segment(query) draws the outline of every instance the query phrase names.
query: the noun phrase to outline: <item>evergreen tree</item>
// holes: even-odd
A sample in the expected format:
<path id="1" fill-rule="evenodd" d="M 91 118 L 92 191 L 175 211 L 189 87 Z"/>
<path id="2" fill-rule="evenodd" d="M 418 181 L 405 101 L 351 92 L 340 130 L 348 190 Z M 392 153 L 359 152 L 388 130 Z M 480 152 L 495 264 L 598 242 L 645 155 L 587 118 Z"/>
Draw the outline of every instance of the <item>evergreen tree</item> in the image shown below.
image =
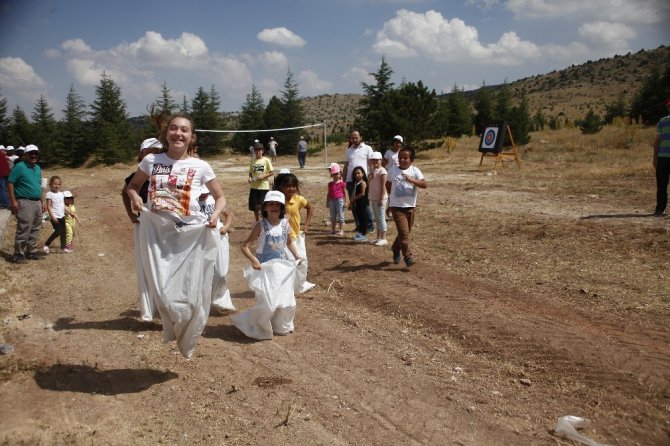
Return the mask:
<path id="1" fill-rule="evenodd" d="M 475 130 L 478 135 L 482 134 L 484 130 L 490 123 L 496 119 L 494 116 L 494 100 L 492 90 L 483 84 L 481 88 L 477 90 L 474 100 L 474 106 L 476 113 L 473 119 Z"/>
<path id="2" fill-rule="evenodd" d="M 33 113 L 31 114 L 32 124 L 32 129 L 30 143 L 37 145 L 40 150 L 40 156 L 41 160 L 51 162 L 59 162 L 60 160 L 54 158 L 53 148 L 55 141 L 55 137 L 56 122 L 49 106 L 43 95 L 40 95 L 34 106 Z"/>
<path id="3" fill-rule="evenodd" d="M 238 130 L 260 130 L 265 128 L 264 116 L 265 110 L 263 99 L 260 93 L 257 89 L 255 85 L 252 85 L 252 89 L 250 93 L 246 95 L 246 100 L 242 107 L 239 117 L 238 126 Z M 234 135 L 232 142 L 233 147 L 239 151 L 245 153 L 253 140 L 262 138 L 262 133 L 241 132 Z"/>
<path id="4" fill-rule="evenodd" d="M 173 100 L 166 82 L 164 81 L 161 85 L 161 94 L 156 100 L 156 112 L 159 113 L 166 112 L 172 115 L 178 108 L 177 104 Z"/>
<path id="5" fill-rule="evenodd" d="M 513 137 L 515 145 L 524 145 L 530 143 L 530 138 L 531 120 L 528 103 L 526 96 L 523 94 L 519 103 L 511 108 L 507 117 L 508 124 L 511 128 L 512 137 Z"/>
<path id="6" fill-rule="evenodd" d="M 594 134 L 600 132 L 604 124 L 604 123 L 600 115 L 595 113 L 593 110 L 589 110 L 585 117 L 582 121 L 577 123 L 583 135 L 584 134 Z"/>
<path id="7" fill-rule="evenodd" d="M 547 122 L 545 117 L 541 110 L 539 110 L 533 115 L 532 122 L 532 130 L 535 131 L 539 131 L 544 130 L 544 128 Z"/>
<path id="8" fill-rule="evenodd" d="M 304 113 L 299 96 L 298 84 L 294 79 L 293 74 L 288 67 L 287 76 L 284 85 L 284 89 L 281 93 L 281 101 L 284 118 L 282 127 L 285 128 L 295 127 L 304 125 Z M 275 137 L 280 146 L 285 150 L 293 152 L 297 152 L 297 144 L 302 130 L 292 130 L 290 131 L 284 131 L 280 133 Z"/>
<path id="9" fill-rule="evenodd" d="M 10 117 L 8 116 L 7 99 L 3 97 L 0 97 L 0 141 L 8 141 L 9 135 L 9 129 L 11 121 Z"/>
<path id="10" fill-rule="evenodd" d="M 184 94 L 181 106 L 180 105 L 179 110 L 181 113 L 190 114 L 190 108 L 186 99 L 186 97 Z"/>
<path id="11" fill-rule="evenodd" d="M 496 93 L 495 103 L 493 112 L 495 119 L 500 120 L 508 120 L 513 106 L 513 101 L 511 89 L 507 83 L 506 83 L 499 87 Z"/>
<path id="12" fill-rule="evenodd" d="M 438 105 L 435 90 L 429 90 L 423 84 L 421 80 L 416 83 L 404 83 L 397 89 L 390 92 L 382 104 L 389 118 L 383 124 L 379 130 L 380 146 L 391 141 L 395 134 L 402 134 L 405 139 L 405 143 L 422 141 L 429 138 L 440 135 L 440 130 L 436 129 L 435 122 Z"/>
<path id="13" fill-rule="evenodd" d="M 667 64 L 665 72 L 661 75 L 660 69 L 656 67 L 652 70 L 650 76 L 646 78 L 642 86 L 634 98 L 631 105 L 630 117 L 636 120 L 641 118 L 642 122 L 646 125 L 654 125 L 659 119 L 667 114 L 667 111 L 664 102 L 670 95 L 670 63 Z"/>
<path id="14" fill-rule="evenodd" d="M 364 95 L 359 104 L 359 109 L 354 121 L 354 126 L 358 128 L 365 139 L 368 143 L 377 144 L 383 143 L 383 138 L 379 129 L 388 122 L 387 109 L 386 110 L 388 96 L 393 90 L 394 84 L 390 81 L 393 71 L 383 56 L 380 67 L 376 73 L 369 73 L 375 80 L 374 84 L 361 83 L 364 93 Z"/>
<path id="15" fill-rule="evenodd" d="M 615 118 L 627 116 L 627 109 L 623 93 L 620 93 L 617 99 L 614 103 L 606 105 L 605 108 L 606 112 L 604 120 L 606 124 L 612 124 Z"/>
<path id="16" fill-rule="evenodd" d="M 8 145 L 12 145 L 16 148 L 27 145 L 31 139 L 31 129 L 30 123 L 24 111 L 17 105 L 16 105 L 12 112 L 12 116 L 8 128 L 8 137 L 7 141 Z"/>
<path id="17" fill-rule="evenodd" d="M 433 120 L 434 132 L 435 137 L 442 137 L 447 134 L 448 129 L 451 121 L 451 115 L 452 115 L 448 100 L 444 99 L 438 99 L 436 112 Z"/>
<path id="18" fill-rule="evenodd" d="M 454 85 L 452 92 L 448 95 L 447 99 L 451 113 L 451 118 L 446 132 L 448 136 L 456 137 L 457 138 L 462 136 L 471 134 L 473 125 L 472 116 L 469 102 L 466 98 L 464 92 Z"/>
<path id="19" fill-rule="evenodd" d="M 219 95 L 213 84 L 209 92 L 205 91 L 203 87 L 199 87 L 191 103 L 191 116 L 194 120 L 197 128 L 205 130 L 222 130 L 223 124 L 219 110 L 220 104 L 220 100 Z M 199 132 L 197 136 L 198 153 L 203 156 L 221 152 L 222 138 L 220 134 L 211 132 Z"/>
<path id="20" fill-rule="evenodd" d="M 91 145 L 87 143 L 87 126 L 86 119 L 88 115 L 84 101 L 71 84 L 66 100 L 66 104 L 63 110 L 63 119 L 58 125 L 58 142 L 56 156 L 57 160 L 64 160 L 63 165 L 78 166 L 83 164 L 91 153 Z"/>
<path id="21" fill-rule="evenodd" d="M 128 160 L 135 153 L 131 130 L 128 120 L 125 103 L 122 98 L 120 88 L 106 72 L 102 73 L 100 83 L 96 88 L 96 98 L 91 105 L 92 115 L 91 127 L 94 137 L 91 141 L 96 160 L 107 165 Z"/>
<path id="22" fill-rule="evenodd" d="M 283 124 L 283 113 L 282 104 L 279 98 L 275 96 L 272 96 L 268 103 L 263 115 L 263 120 L 267 129 L 271 129 L 282 128 Z M 289 153 L 288 150 L 291 147 L 284 147 L 280 144 L 277 148 L 277 154 L 285 153 Z M 262 140 L 264 144 L 269 140 L 269 136 L 273 136 L 274 138 L 278 138 L 278 136 L 265 134 Z M 282 133 L 278 132 L 278 135 Z"/>

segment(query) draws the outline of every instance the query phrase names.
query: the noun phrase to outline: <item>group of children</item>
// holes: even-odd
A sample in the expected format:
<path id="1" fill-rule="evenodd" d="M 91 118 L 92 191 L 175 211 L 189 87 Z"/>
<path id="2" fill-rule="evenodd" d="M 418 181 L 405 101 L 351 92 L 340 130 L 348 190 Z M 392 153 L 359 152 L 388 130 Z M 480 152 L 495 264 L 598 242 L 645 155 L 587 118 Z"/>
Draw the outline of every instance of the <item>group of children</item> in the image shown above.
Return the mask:
<path id="1" fill-rule="evenodd" d="M 52 234 L 46 240 L 42 249 L 47 255 L 50 251 L 50 244 L 57 238 L 59 238 L 61 251 L 65 253 L 72 253 L 74 249 L 74 238 L 76 225 L 80 220 L 75 207 L 73 194 L 69 190 L 61 191 L 62 181 L 59 176 L 55 175 L 49 179 L 48 185 L 49 189 L 45 194 L 46 212 L 54 230 Z"/>

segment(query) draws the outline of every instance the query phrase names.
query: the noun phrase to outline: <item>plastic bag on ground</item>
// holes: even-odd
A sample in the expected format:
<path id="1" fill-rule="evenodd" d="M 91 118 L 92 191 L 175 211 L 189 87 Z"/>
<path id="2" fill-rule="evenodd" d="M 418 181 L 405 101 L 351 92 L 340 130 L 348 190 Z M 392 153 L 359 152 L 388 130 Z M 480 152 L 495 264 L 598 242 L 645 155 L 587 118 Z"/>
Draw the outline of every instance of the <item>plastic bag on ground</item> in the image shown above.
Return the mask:
<path id="1" fill-rule="evenodd" d="M 555 428 L 554 429 L 554 433 L 563 437 L 591 446 L 608 446 L 605 444 L 597 442 L 586 436 L 578 432 L 577 429 L 582 429 L 588 426 L 590 423 L 590 419 L 569 415 L 559 418 Z"/>
<path id="2" fill-rule="evenodd" d="M 296 311 L 296 302 L 294 293 L 296 268 L 295 261 L 275 259 L 261 264 L 261 270 L 255 270 L 249 266 L 243 270 L 246 281 L 255 294 L 255 305 L 250 309 L 231 316 L 232 323 L 248 337 L 259 340 L 268 340 L 273 338 L 273 334 L 283 335 L 288 334 L 294 330 L 293 322 Z"/>
<path id="3" fill-rule="evenodd" d="M 227 276 L 229 268 L 229 238 L 227 233 L 220 236 L 220 244 L 214 268 L 214 277 L 212 295 L 212 307 L 222 311 L 235 311 L 236 309 L 232 302 L 230 292 L 228 285 Z"/>
<path id="4" fill-rule="evenodd" d="M 317 285 L 308 281 L 307 280 L 308 263 L 304 232 L 300 232 L 298 239 L 294 240 L 293 242 L 299 255 L 304 259 L 297 267 L 296 273 L 295 290 L 296 293 L 301 294 L 310 290 Z M 295 258 L 287 247 L 285 251 L 287 259 L 294 261 Z"/>
<path id="5" fill-rule="evenodd" d="M 159 214 L 143 210 L 140 215 L 140 227 L 139 247 L 143 274 L 146 281 L 148 292 L 153 298 L 163 323 L 163 341 L 168 342 L 176 339 L 177 347 L 183 356 L 190 358 L 206 324 L 211 304 L 215 261 L 219 251 L 220 237 L 217 231 L 203 225 L 190 225 L 177 227 L 172 220 L 164 218 Z"/>
<path id="6" fill-rule="evenodd" d="M 135 262 L 138 287 L 139 300 L 140 316 L 142 321 L 153 321 L 158 314 L 158 311 L 153 298 L 150 296 L 145 276 L 142 269 L 141 249 L 139 249 L 140 243 L 140 229 L 138 224 L 133 224 L 134 230 Z"/>

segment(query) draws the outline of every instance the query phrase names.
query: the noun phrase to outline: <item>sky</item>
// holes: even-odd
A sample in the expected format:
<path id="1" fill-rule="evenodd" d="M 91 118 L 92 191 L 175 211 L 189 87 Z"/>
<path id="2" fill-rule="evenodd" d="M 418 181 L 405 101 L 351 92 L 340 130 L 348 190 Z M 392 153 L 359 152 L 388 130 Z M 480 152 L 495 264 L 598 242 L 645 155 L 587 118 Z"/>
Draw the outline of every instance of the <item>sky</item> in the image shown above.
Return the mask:
<path id="1" fill-rule="evenodd" d="M 221 94 L 221 111 L 238 111 L 255 85 L 266 104 L 273 95 L 280 97 L 290 68 L 302 97 L 341 93 L 363 93 L 361 82 L 375 83 L 369 74 L 378 71 L 383 57 L 393 71 L 393 83 L 422 81 L 425 86 L 439 93 L 509 82 L 594 60 L 670 45 L 670 2 L 664 0 L 219 0 L 106 0 L 0 0 L 0 97 L 7 98 L 8 114 L 19 105 L 29 118 L 41 94 L 46 99 L 56 119 L 60 119 L 71 86 L 89 105 L 94 99 L 103 71 L 119 85 L 130 116 L 145 115 L 148 105 L 160 98 L 162 83 L 166 84 L 176 103 L 190 102 L 199 86 L 209 91 L 212 86 Z"/>

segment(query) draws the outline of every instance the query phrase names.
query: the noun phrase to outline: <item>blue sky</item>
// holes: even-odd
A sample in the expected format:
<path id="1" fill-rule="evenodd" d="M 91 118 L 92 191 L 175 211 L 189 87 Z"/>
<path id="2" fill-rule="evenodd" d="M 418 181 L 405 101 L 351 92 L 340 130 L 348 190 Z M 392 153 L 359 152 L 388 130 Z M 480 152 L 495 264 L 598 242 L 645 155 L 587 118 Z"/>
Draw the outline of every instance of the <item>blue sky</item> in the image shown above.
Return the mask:
<path id="1" fill-rule="evenodd" d="M 606 57 L 670 44 L 670 3 L 666 0 L 283 0 L 96 1 L 92 0 L 0 0 L 0 95 L 7 99 L 10 112 L 18 104 L 29 117 L 40 94 L 44 95 L 58 119 L 71 84 L 88 104 L 92 101 L 103 70 L 120 86 L 130 116 L 140 115 L 160 94 L 161 83 L 166 82 L 176 102 L 190 101 L 199 86 L 208 90 L 213 84 L 222 98 L 222 111 L 237 111 L 254 84 L 266 102 L 281 91 L 290 67 L 302 96 L 339 93 L 362 93 L 361 82 L 370 82 L 369 73 L 378 70 L 383 55 L 393 70 L 393 82 L 420 81 L 438 92 L 448 92 L 456 85 L 468 89 L 510 81 Z"/>

